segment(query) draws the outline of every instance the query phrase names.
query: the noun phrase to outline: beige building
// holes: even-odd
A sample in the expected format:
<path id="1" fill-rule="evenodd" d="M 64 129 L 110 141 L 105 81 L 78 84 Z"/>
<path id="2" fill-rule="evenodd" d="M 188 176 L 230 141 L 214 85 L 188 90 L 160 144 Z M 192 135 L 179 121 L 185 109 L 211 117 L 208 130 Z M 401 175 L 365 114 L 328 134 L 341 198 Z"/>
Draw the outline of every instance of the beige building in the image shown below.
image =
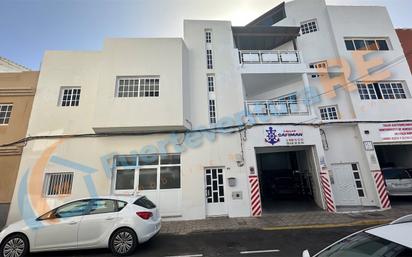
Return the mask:
<path id="1" fill-rule="evenodd" d="M 25 137 L 26 133 L 37 83 L 39 72 L 33 72 L 22 66 L 14 63 L 4 58 L 0 58 L 0 150 L 0 227 L 4 224 L 6 218 L 9 205 L 11 201 L 18 171 L 23 147 L 22 145 L 14 145 L 6 146 L 9 144 Z"/>

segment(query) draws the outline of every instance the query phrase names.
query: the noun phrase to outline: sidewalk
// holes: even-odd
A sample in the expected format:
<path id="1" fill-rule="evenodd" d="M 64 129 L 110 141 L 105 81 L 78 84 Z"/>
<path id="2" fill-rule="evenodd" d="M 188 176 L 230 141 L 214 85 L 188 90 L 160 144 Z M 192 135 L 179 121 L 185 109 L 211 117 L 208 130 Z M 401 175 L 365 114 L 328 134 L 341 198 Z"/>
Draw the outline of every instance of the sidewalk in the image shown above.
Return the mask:
<path id="1" fill-rule="evenodd" d="M 204 220 L 184 221 L 163 221 L 161 234 L 173 234 L 182 235 L 199 232 L 218 231 L 251 230 L 279 230 L 305 228 L 323 228 L 330 227 L 353 226 L 369 225 L 370 226 L 387 223 L 405 215 L 412 214 L 412 203 L 396 206 L 389 210 L 385 211 L 380 211 L 357 213 L 337 214 L 333 214 L 322 211 L 318 211 L 294 213 L 282 213 L 265 215 L 259 218 L 228 218 L 224 217 L 220 218 L 209 218 Z"/>

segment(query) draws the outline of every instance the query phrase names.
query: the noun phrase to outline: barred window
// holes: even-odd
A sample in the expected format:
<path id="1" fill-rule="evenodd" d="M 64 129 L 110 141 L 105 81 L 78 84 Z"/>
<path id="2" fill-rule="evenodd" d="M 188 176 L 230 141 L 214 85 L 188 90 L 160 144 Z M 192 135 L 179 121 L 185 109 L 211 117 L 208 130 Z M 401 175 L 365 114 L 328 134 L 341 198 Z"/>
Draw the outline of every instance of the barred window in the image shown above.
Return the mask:
<path id="1" fill-rule="evenodd" d="M 357 83 L 358 90 L 361 100 L 366 100 L 387 99 L 406 99 L 407 95 L 402 82 L 398 82 L 382 81 L 383 82 L 365 83 Z"/>
<path id="2" fill-rule="evenodd" d="M 9 124 L 9 122 L 12 110 L 12 104 L 0 104 L 0 125 L 5 125 Z"/>
<path id="3" fill-rule="evenodd" d="M 337 106 L 327 106 L 325 107 L 320 107 L 320 112 L 322 121 L 323 120 L 338 120 L 339 118 L 338 113 Z"/>
<path id="4" fill-rule="evenodd" d="M 46 173 L 45 178 L 43 190 L 43 195 L 46 196 L 56 196 L 69 195 L 71 194 L 73 179 L 74 174 L 69 172 L 66 172 L 62 173 Z"/>
<path id="5" fill-rule="evenodd" d="M 61 93 L 60 106 L 66 107 L 71 106 L 79 106 L 81 90 L 80 87 L 74 87 L 66 88 L 68 87 L 64 87 L 61 89 Z"/>
<path id="6" fill-rule="evenodd" d="M 206 49 L 207 65 L 207 69 L 213 69 L 213 61 L 212 50 L 208 49 L 207 51 Z"/>
<path id="7" fill-rule="evenodd" d="M 159 97 L 160 92 L 159 87 L 160 89 L 160 79 L 158 76 L 152 77 L 121 77 L 117 78 L 117 89 L 116 96 L 119 97 Z"/>
<path id="8" fill-rule="evenodd" d="M 212 43 L 212 34 L 211 30 L 206 30 L 205 33 L 206 43 Z"/>
<path id="9" fill-rule="evenodd" d="M 216 105 L 215 100 L 211 99 L 209 101 L 209 120 L 211 124 L 215 124 L 216 122 Z"/>
<path id="10" fill-rule="evenodd" d="M 314 20 L 306 21 L 301 23 L 301 29 L 302 35 L 312 33 L 318 31 L 318 28 L 317 19 L 312 19 Z"/>
<path id="11" fill-rule="evenodd" d="M 214 92 L 215 90 L 215 80 L 214 75 L 209 75 L 207 76 L 208 84 L 208 91 L 210 92 Z"/>

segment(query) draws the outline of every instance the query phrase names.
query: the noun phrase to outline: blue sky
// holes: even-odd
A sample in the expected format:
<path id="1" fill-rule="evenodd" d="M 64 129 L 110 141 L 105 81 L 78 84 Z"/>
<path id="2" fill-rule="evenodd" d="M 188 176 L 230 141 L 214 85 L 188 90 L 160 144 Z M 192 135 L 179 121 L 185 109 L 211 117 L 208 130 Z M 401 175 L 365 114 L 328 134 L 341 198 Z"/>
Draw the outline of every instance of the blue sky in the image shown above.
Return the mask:
<path id="1" fill-rule="evenodd" d="M 234 25 L 244 25 L 280 2 L 279 0 L 0 0 L 0 55 L 35 70 L 39 68 L 44 51 L 49 50 L 97 50 L 101 49 L 104 38 L 111 37 L 181 37 L 183 32 L 183 19 L 208 19 L 231 20 Z M 326 0 L 328 4 L 361 5 L 383 5 L 388 8 L 395 27 L 412 27 L 412 20 L 410 11 L 412 10 L 412 0 Z"/>

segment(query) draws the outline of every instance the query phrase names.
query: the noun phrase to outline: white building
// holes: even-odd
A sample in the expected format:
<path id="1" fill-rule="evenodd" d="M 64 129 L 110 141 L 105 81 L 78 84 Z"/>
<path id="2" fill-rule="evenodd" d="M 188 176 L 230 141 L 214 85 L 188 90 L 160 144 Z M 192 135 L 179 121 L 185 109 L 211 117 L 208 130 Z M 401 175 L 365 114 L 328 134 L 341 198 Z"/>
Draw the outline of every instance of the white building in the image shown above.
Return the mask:
<path id="1" fill-rule="evenodd" d="M 321 208 L 330 211 L 381 209 L 390 208 L 380 171 L 384 165 L 409 166 L 412 140 L 411 88 L 412 78 L 400 44 L 386 9 L 382 7 L 327 6 L 323 0 L 296 0 L 276 7 L 244 27 L 233 27 L 229 21 L 184 21 L 184 38 L 146 39 L 107 39 L 101 52 L 48 51 L 44 57 L 28 132 L 30 139 L 25 147 L 8 222 L 40 213 L 69 200 L 90 195 L 143 193 L 158 204 L 163 217 L 178 219 L 199 219 L 220 215 L 232 217 L 258 216 L 265 213 L 289 210 L 303 211 Z M 368 60 L 379 58 L 385 63 L 371 70 L 376 72 L 368 75 L 361 58 Z"/>

